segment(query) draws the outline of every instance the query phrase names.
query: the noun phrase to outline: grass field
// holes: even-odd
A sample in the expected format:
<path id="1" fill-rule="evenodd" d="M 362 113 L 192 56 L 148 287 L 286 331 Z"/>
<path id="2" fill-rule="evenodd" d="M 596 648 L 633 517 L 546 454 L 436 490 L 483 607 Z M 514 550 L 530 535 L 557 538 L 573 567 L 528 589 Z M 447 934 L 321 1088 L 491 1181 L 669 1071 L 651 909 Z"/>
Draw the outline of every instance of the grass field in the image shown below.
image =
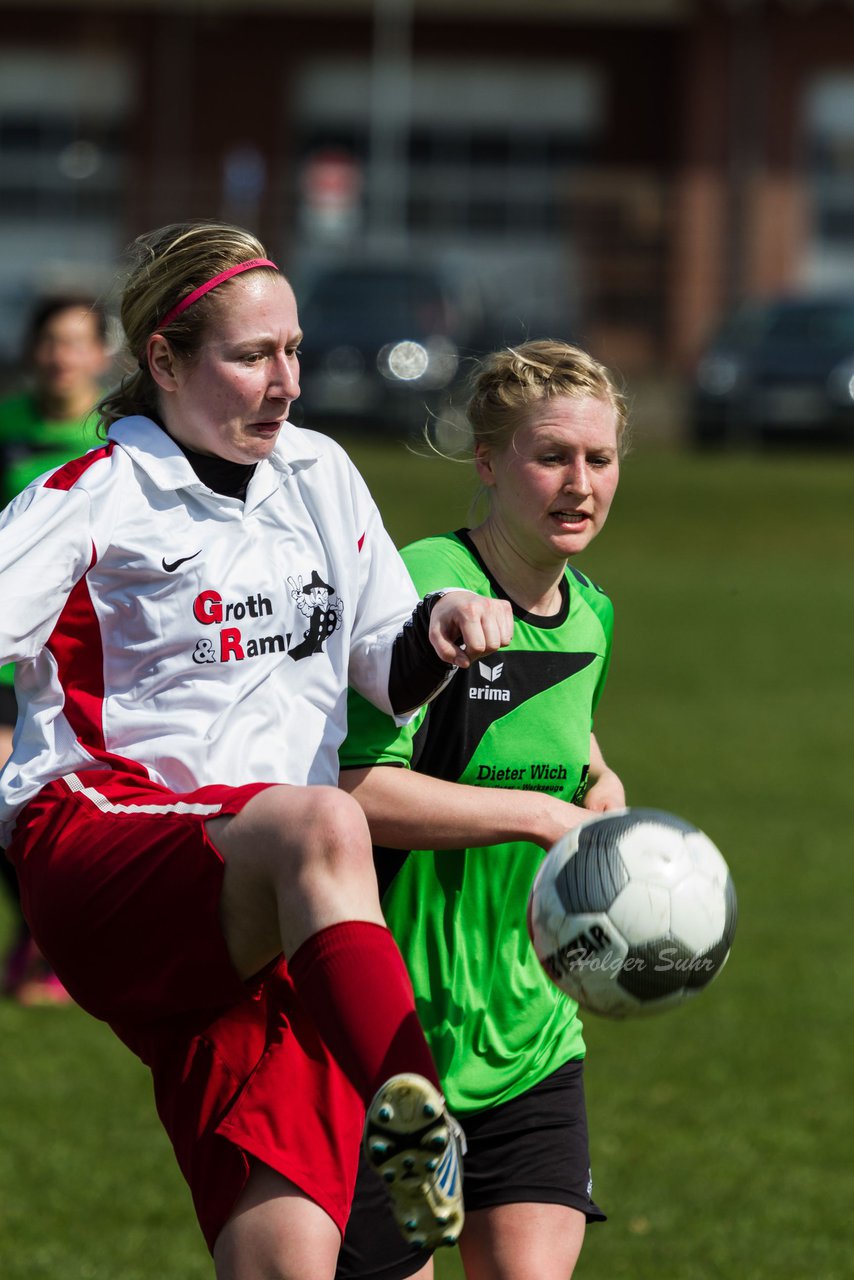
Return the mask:
<path id="1" fill-rule="evenodd" d="M 596 1196 L 611 1218 L 591 1231 L 576 1275 L 583 1280 L 839 1280 L 854 1275 L 850 1252 L 851 1146 L 854 1118 L 848 1009 L 854 984 L 852 806 L 854 754 L 854 521 L 854 458 L 788 456 L 708 458 L 641 452 L 628 460 L 610 524 L 580 565 L 612 594 L 617 608 L 616 656 L 597 727 L 609 757 L 627 782 L 630 802 L 665 807 L 696 821 L 717 841 L 731 864 L 739 894 L 740 922 L 732 957 L 722 976 L 695 1004 L 657 1019 L 622 1025 L 588 1019 L 588 1092 Z M 104 1030 L 75 1010 L 25 1011 L 0 1003 L 0 1279 L 5 1280 L 192 1280 L 212 1274 L 180 1179 L 153 1116 L 146 1073 Z M 397 541 L 465 523 L 471 480 L 464 466 L 418 459 L 393 446 L 353 446 Z M 436 1267 L 441 1280 L 462 1277 L 453 1252 Z"/>

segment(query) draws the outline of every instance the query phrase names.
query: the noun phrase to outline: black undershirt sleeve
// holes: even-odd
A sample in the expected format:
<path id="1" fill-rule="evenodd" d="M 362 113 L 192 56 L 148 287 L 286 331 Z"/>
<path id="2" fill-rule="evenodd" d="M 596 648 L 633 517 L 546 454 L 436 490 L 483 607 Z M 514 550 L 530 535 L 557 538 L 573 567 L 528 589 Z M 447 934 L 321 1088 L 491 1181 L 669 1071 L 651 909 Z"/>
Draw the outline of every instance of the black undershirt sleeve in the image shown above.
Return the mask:
<path id="1" fill-rule="evenodd" d="M 405 715 L 417 709 L 437 694 L 451 678 L 456 669 L 455 665 L 444 662 L 436 653 L 429 639 L 429 626 L 432 609 L 444 593 L 436 591 L 420 601 L 393 643 L 389 681 L 389 697 L 395 715 Z"/>

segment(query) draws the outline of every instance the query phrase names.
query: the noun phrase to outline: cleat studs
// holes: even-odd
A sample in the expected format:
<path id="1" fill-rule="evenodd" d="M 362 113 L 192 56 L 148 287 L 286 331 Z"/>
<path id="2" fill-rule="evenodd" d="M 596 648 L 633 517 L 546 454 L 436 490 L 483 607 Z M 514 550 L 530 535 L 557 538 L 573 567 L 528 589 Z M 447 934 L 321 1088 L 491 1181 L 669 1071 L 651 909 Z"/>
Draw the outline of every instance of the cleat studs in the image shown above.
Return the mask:
<path id="1" fill-rule="evenodd" d="M 457 1154 L 457 1126 L 445 1112 L 443 1101 L 428 1080 L 405 1074 L 390 1079 L 377 1093 L 368 1108 L 362 1142 L 363 1157 L 382 1181 L 401 1237 L 412 1251 L 418 1250 L 422 1258 L 432 1250 L 443 1246 L 452 1247 L 458 1243 L 463 1215 Z"/>

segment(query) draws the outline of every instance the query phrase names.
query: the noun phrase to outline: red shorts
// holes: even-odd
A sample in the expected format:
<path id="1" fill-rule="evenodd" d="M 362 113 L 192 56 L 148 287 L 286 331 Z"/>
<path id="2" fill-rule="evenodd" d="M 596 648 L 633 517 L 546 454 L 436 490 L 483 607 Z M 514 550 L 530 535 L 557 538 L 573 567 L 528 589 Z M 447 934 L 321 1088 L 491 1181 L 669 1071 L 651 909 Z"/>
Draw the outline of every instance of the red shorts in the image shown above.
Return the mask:
<path id="1" fill-rule="evenodd" d="M 251 1156 L 286 1176 L 325 1210 L 343 1233 L 352 1200 L 364 1114 L 362 1102 L 331 1056 L 295 992 L 283 957 L 245 984 L 232 967 L 218 920 L 224 863 L 204 829 L 209 818 L 236 813 L 267 784 L 205 787 L 180 796 L 144 778 L 91 769 L 48 784 L 22 811 L 7 853 L 18 870 L 23 908 L 35 938 L 67 989 L 84 1009 L 106 1022 L 152 1070 L 157 1108 L 192 1194 L 200 1226 L 211 1249 L 247 1180 Z"/>

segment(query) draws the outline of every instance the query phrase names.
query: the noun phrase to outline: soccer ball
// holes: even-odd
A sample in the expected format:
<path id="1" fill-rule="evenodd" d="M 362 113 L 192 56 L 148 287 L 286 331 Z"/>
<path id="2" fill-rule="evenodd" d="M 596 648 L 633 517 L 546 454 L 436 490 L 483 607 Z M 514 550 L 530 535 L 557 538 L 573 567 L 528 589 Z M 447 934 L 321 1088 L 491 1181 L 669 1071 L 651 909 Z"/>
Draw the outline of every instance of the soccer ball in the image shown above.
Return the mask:
<path id="1" fill-rule="evenodd" d="M 528 929 L 537 955 L 548 976 L 583 1008 L 615 1019 L 665 1010 L 697 995 L 721 969 L 731 949 L 736 923 L 736 894 L 726 863 L 713 842 L 695 826 L 666 812 L 632 807 L 595 816 L 567 833 L 549 851 L 534 880 L 528 904 Z"/>

